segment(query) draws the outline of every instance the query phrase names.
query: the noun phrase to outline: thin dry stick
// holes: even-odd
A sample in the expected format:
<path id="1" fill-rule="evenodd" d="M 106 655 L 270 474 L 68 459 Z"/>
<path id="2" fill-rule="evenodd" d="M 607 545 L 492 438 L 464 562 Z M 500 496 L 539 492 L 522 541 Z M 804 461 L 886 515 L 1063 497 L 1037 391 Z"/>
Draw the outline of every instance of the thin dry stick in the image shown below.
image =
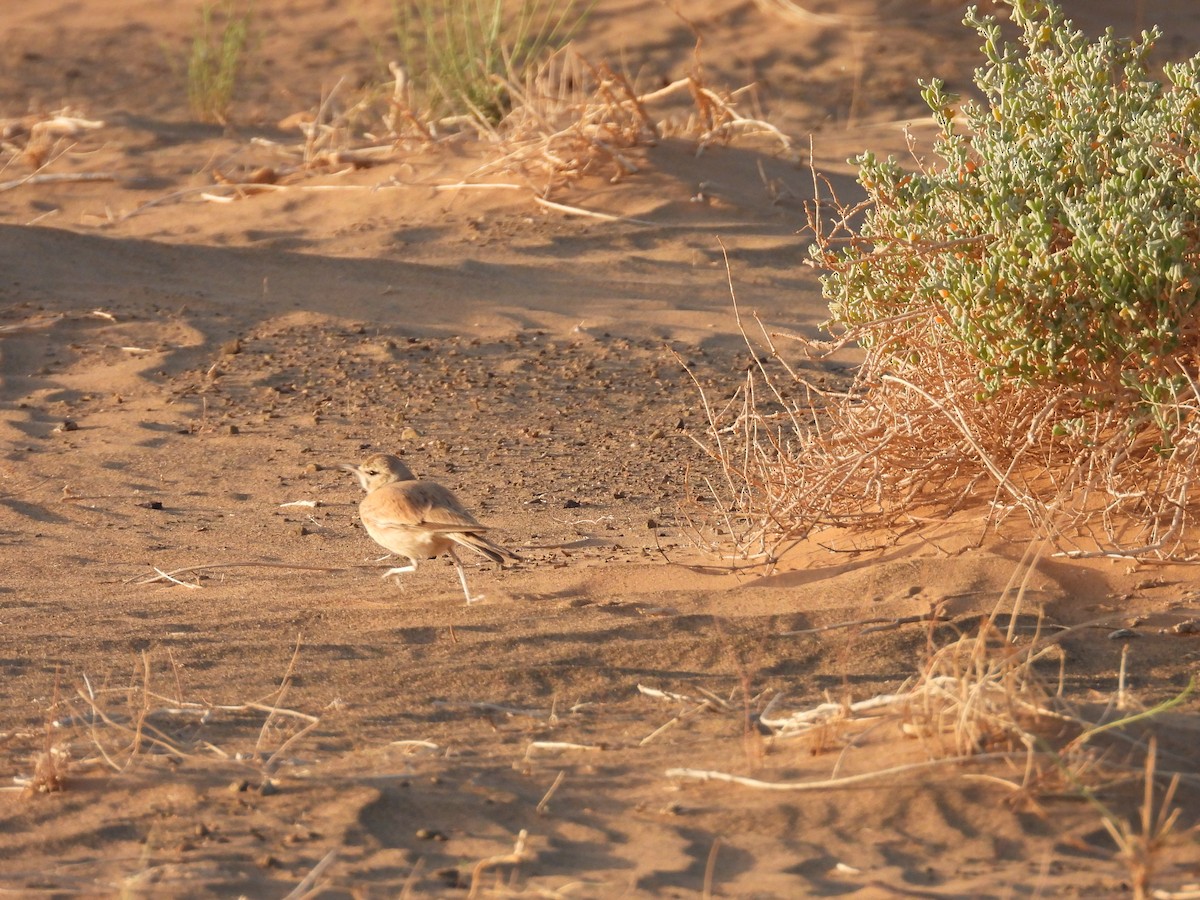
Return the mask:
<path id="1" fill-rule="evenodd" d="M 201 589 L 202 585 L 195 583 L 191 583 L 185 582 L 174 577 L 171 574 L 163 572 L 156 567 L 153 567 L 154 571 L 158 574 L 158 578 L 151 580 L 155 581 L 164 579 L 174 584 L 190 589 Z M 144 581 L 138 583 L 151 583 L 151 581 Z"/>
<path id="2" fill-rule="evenodd" d="M 718 835 L 713 841 L 706 863 L 702 893 L 703 900 L 709 900 L 713 895 L 712 891 L 714 879 L 716 861 L 719 850 L 721 846 L 721 840 Z"/>
<path id="3" fill-rule="evenodd" d="M 611 222 L 620 222 L 659 227 L 668 227 L 661 224 L 633 217 L 615 215 L 588 210 L 583 208 L 554 202 L 544 198 L 535 196 L 534 201 L 543 207 L 571 215 L 583 216 Z"/>
<path id="4" fill-rule="evenodd" d="M 318 880 L 337 858 L 337 850 L 333 849 L 328 852 L 309 872 L 294 889 L 285 896 L 284 900 L 302 900 L 313 895 Z"/>
<path id="5" fill-rule="evenodd" d="M 705 701 L 689 710 L 683 711 L 654 730 L 639 741 L 638 746 L 646 746 L 668 730 L 701 712 L 713 708 L 711 702 Z"/>
<path id="6" fill-rule="evenodd" d="M 560 770 L 557 776 L 535 809 L 538 814 L 545 814 L 548 808 L 549 801 L 559 788 L 565 779 L 565 770 Z"/>
<path id="7" fill-rule="evenodd" d="M 533 741 L 528 744 L 524 758 L 527 760 L 531 758 L 535 750 L 558 751 L 566 751 L 573 750 L 599 752 L 607 749 L 605 745 L 596 745 L 557 741 Z"/>
<path id="8" fill-rule="evenodd" d="M 175 569 L 169 572 L 163 572 L 155 567 L 156 576 L 136 576 L 127 580 L 123 583 L 148 584 L 165 579 L 187 587 L 199 587 L 199 585 L 189 584 L 177 581 L 174 576 L 184 573 L 223 568 L 257 567 L 335 573 L 347 571 L 345 568 L 312 566 L 264 561 L 237 561 L 237 562 L 202 564 Z"/>
<path id="9" fill-rule="evenodd" d="M 261 727 L 254 751 L 255 755 L 259 755 L 271 725 L 277 715 L 286 715 L 306 721 L 307 725 L 283 743 L 265 762 L 263 768 L 264 773 L 269 775 L 274 769 L 285 751 L 319 724 L 319 718 L 312 716 L 281 708 L 281 704 L 292 683 L 292 678 L 302 645 L 302 636 L 298 634 L 295 648 L 279 687 L 275 700 L 270 706 L 250 705 L 268 711 L 268 715 Z"/>
<path id="10" fill-rule="evenodd" d="M 719 781 L 762 790 L 784 792 L 802 792 L 837 789 L 878 779 L 913 772 L 945 767 L 954 764 L 963 764 L 1017 758 L 1016 754 L 1008 752 L 995 752 L 948 757 L 831 779 L 805 782 L 768 782 L 757 779 L 716 771 L 681 768 L 668 769 L 665 774 L 668 778 L 706 782 Z"/>

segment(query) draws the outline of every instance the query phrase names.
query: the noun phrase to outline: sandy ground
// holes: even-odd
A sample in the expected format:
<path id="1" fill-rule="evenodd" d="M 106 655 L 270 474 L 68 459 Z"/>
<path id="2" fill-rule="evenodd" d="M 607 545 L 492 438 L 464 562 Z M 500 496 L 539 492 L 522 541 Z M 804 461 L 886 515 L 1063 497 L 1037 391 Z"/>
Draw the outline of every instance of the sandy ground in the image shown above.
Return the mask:
<path id="1" fill-rule="evenodd" d="M 1027 549 L 1019 534 L 986 538 L 975 521 L 929 530 L 857 555 L 801 546 L 774 575 L 729 570 L 690 540 L 709 463 L 692 440 L 705 426 L 696 379 L 711 399 L 730 394 L 749 358 L 734 321 L 721 246 L 727 247 L 739 302 L 774 328 L 816 335 L 825 312 L 800 232 L 812 176 L 797 160 L 758 144 L 708 148 L 673 139 L 645 153 L 643 171 L 614 185 L 597 176 L 557 199 L 619 219 L 571 217 L 536 206 L 527 191 L 441 191 L 480 164 L 477 147 L 418 148 L 380 167 L 313 175 L 285 189 L 219 203 L 203 197 L 215 176 L 262 164 L 252 137 L 296 143 L 276 122 L 315 105 L 340 76 L 358 84 L 377 72 L 368 39 L 388 19 L 385 5 L 259 0 L 254 63 L 227 130 L 190 120 L 181 61 L 196 19 L 192 4 L 125 0 L 57 0 L 1 11 L 0 117 L 70 108 L 105 125 L 78 138 L 44 172 L 110 174 L 112 180 L 17 184 L 31 168 L 10 149 L 0 200 L 0 772 L 0 888 L 18 896 L 466 896 L 565 896 L 1124 897 L 1131 877 L 1093 806 L 1065 797 L 1026 802 L 985 774 L 1020 782 L 1020 765 L 930 769 L 834 791 L 783 793 L 667 777 L 685 766 L 789 783 L 928 759 L 926 746 L 894 736 L 841 745 L 772 740 L 756 720 L 772 696 L 795 709 L 893 691 L 916 673 L 929 643 L 948 640 L 994 606 Z M 695 0 L 682 18 L 653 0 L 601 0 L 579 46 L 589 58 L 611 57 L 651 86 L 685 75 L 699 31 L 710 84 L 758 84 L 761 112 L 795 139 L 841 192 L 854 193 L 847 157 L 860 150 L 904 153 L 903 123 L 923 134 L 916 78 L 935 75 L 966 88 L 977 42 L 952 2 L 807 4 L 842 21 L 802 19 L 768 3 Z M 1029 581 L 1026 603 L 1052 626 L 1092 623 L 1065 638 L 1064 691 L 1077 703 L 1108 703 L 1127 646 L 1128 705 L 1149 705 L 1178 694 L 1198 669 L 1199 639 L 1170 629 L 1200 613 L 1193 567 L 1045 560 Z M 468 578 L 487 601 L 467 607 L 448 561 L 430 561 L 398 585 L 379 580 L 378 552 L 357 522 L 358 485 L 336 465 L 386 450 L 455 490 L 522 560 L 508 569 L 472 565 Z M 1091 29 L 1162 23 L 1164 55 L 1194 53 L 1200 31 L 1187 3 L 1078 2 L 1068 6 Z M 1200 881 L 1200 791 L 1186 780 L 1176 798 L 1183 811 L 1154 881 L 1167 891 Z M 1200 707 L 1192 700 L 1157 721 L 1163 767 L 1195 774 Z M 36 795 L 21 787 L 48 746 L 71 755 L 62 792 Z M 793 633 L 856 620 L 920 615 L 941 601 L 951 620 L 942 625 Z M 1137 815 L 1137 785 L 1104 796 L 1122 816 Z M 813 367 L 812 376 L 837 378 L 851 358 Z M 189 567 L 175 584 L 142 578 Z"/>

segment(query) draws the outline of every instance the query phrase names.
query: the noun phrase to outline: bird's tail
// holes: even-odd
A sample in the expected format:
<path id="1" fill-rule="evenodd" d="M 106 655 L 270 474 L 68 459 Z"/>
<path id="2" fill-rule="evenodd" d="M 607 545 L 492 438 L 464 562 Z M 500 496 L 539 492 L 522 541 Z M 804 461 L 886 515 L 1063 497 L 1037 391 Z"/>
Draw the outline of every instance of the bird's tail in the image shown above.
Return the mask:
<path id="1" fill-rule="evenodd" d="M 471 532 L 458 532 L 445 535 L 461 546 L 466 547 L 484 556 L 503 567 L 505 560 L 516 560 L 520 558 L 516 553 L 498 545 L 477 533 Z"/>

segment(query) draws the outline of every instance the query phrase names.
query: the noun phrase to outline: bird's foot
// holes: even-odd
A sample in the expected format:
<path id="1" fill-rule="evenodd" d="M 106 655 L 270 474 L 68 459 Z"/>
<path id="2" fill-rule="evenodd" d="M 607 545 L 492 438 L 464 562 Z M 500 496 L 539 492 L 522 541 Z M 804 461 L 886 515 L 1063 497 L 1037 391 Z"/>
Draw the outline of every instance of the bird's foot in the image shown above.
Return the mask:
<path id="1" fill-rule="evenodd" d="M 395 576 L 411 573 L 415 571 L 415 566 L 394 567 L 382 574 L 381 579 L 386 580 L 396 578 L 397 582 L 400 580 Z"/>

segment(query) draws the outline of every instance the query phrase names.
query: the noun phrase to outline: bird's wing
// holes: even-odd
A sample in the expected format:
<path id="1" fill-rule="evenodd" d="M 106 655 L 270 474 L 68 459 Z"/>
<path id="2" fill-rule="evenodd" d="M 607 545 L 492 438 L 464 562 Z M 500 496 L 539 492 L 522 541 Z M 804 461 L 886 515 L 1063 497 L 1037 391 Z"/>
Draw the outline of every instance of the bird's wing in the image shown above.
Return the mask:
<path id="1" fill-rule="evenodd" d="M 440 532 L 485 531 L 487 527 L 478 522 L 463 506 L 453 493 L 438 483 L 423 481 L 386 484 L 370 494 L 363 500 L 364 514 L 368 508 L 373 516 L 387 520 L 390 525 L 398 527 L 414 527 Z"/>

